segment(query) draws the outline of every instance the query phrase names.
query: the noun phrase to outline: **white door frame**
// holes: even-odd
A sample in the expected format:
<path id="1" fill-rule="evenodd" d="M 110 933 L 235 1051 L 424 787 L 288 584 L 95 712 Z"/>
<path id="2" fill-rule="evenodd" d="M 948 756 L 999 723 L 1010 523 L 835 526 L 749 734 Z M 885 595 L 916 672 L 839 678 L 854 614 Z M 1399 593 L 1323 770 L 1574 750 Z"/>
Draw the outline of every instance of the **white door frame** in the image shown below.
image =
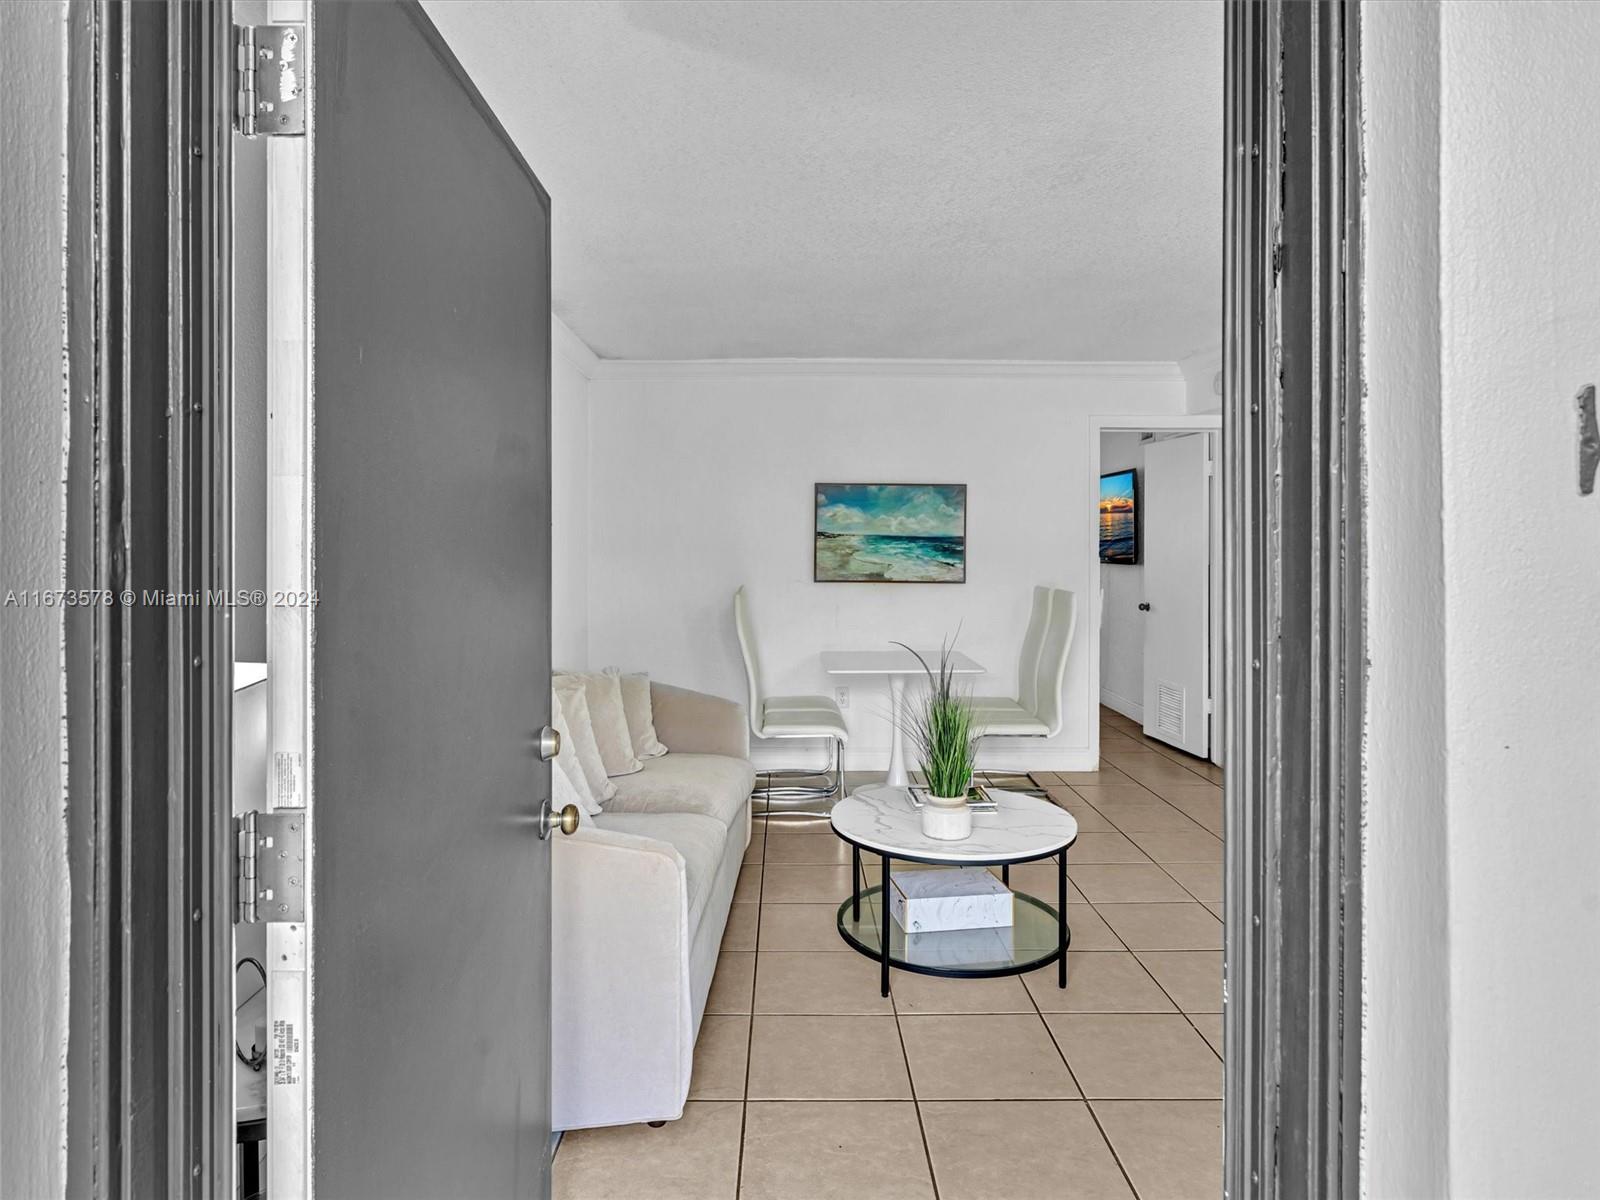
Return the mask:
<path id="1" fill-rule="evenodd" d="M 1089 475 L 1090 503 L 1084 508 L 1091 528 L 1087 543 L 1088 615 L 1088 657 L 1090 703 L 1098 709 L 1101 690 L 1100 634 L 1101 608 L 1098 507 L 1103 433 L 1184 431 L 1207 432 L 1216 435 L 1220 449 L 1221 413 L 1204 414 L 1119 414 L 1091 415 L 1089 422 Z M 1215 703 L 1210 738 L 1213 759 L 1217 757 L 1222 725 L 1218 718 L 1223 710 L 1220 669 L 1220 606 L 1213 602 L 1210 618 L 1212 644 L 1210 654 Z M 1211 533 L 1212 595 L 1217 596 L 1219 579 L 1217 550 L 1220 531 L 1220 514 L 1213 514 Z M 1100 732 L 1097 712 L 1089 714 L 1089 749 L 1097 770 L 1100 756 Z"/>

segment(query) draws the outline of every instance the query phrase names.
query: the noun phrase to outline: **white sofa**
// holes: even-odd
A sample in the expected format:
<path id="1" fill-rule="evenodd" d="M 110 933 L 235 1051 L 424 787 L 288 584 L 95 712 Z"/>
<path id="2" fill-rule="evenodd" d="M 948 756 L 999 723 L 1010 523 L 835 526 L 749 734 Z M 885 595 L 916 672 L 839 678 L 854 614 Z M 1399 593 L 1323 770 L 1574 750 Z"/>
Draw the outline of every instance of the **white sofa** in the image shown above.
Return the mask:
<path id="1" fill-rule="evenodd" d="M 671 752 L 646 762 L 642 772 L 614 779 L 619 793 L 571 837 L 556 839 L 552 854 L 552 1124 L 560 1130 L 679 1118 L 688 1093 L 695 1044 L 743 856 L 751 838 L 751 794 L 754 782 L 744 708 L 736 702 L 651 682 L 651 700 L 657 737 Z"/>

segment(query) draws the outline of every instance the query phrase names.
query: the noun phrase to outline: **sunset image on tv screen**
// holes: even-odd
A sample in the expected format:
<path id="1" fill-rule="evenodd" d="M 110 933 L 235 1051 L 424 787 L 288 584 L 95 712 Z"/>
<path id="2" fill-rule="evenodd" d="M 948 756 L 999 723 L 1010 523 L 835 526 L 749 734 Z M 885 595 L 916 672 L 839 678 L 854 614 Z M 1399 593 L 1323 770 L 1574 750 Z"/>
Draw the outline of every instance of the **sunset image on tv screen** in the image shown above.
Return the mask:
<path id="1" fill-rule="evenodd" d="M 1136 473 L 1131 469 L 1102 476 L 1100 481 L 1099 526 L 1100 562 L 1116 564 L 1135 564 L 1138 558 Z"/>

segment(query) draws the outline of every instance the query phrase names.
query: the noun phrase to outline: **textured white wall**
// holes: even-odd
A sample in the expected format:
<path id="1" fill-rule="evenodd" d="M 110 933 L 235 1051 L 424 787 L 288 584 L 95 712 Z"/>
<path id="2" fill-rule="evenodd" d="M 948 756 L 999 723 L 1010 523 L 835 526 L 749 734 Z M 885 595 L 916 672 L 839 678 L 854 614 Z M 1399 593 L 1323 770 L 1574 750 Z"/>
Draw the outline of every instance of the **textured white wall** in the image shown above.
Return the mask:
<path id="1" fill-rule="evenodd" d="M 65 808 L 65 754 L 62 609 L 7 606 L 0 610 L 0 776 L 4 781 L 4 812 L 0 830 L 0 1078 L 5 1082 L 0 1114 L 0 1193 L 44 1199 L 64 1195 L 69 900 Z M 67 8 L 63 3 L 0 4 L 0 78 L 5 78 L 7 102 L 0 106 L 0 137 L 7 155 L 0 185 L 0 362 L 3 366 L 4 423 L 0 439 L 0 596 L 8 589 L 57 589 L 64 585 L 64 492 L 66 405 L 63 285 Z"/>
<path id="2" fill-rule="evenodd" d="M 588 666 L 588 656 L 589 458 L 588 404 L 589 375 L 596 365 L 593 353 L 557 318 L 553 318 L 552 339 L 551 458 L 552 522 L 552 663 L 559 668 L 580 668 Z"/>
<path id="3" fill-rule="evenodd" d="M 1102 565 L 1097 569 L 1104 596 L 1101 612 L 1100 646 L 1101 650 L 1100 676 L 1101 700 L 1124 714 L 1142 721 L 1145 617 L 1136 606 L 1144 600 L 1144 567 L 1142 562 L 1134 565 Z M 1143 487 L 1144 456 L 1139 432 L 1102 433 L 1100 474 L 1133 467 L 1140 471 L 1139 483 Z"/>
<path id="4" fill-rule="evenodd" d="M 1580 497 L 1576 488 L 1574 395 L 1581 384 L 1600 382 L 1600 24 L 1600 5 L 1568 0 L 1542 3 L 1451 3 L 1442 8 L 1440 290 L 1442 331 L 1442 454 L 1451 914 L 1450 1185 L 1459 1198 L 1600 1196 L 1600 874 L 1593 859 L 1600 833 L 1600 496 Z"/>
<path id="5" fill-rule="evenodd" d="M 1445 1196 L 1448 1176 L 1449 930 L 1447 853 L 1443 511 L 1440 452 L 1438 6 L 1366 2 L 1362 8 L 1364 137 L 1368 171 L 1365 268 L 1368 684 L 1365 759 L 1364 867 L 1363 1190 L 1374 1199 Z"/>
<path id="6" fill-rule="evenodd" d="M 1079 592 L 1084 608 L 1066 675 L 1066 728 L 1050 744 L 994 741 L 991 759 L 1076 769 L 1087 759 L 1089 721 L 1087 589 L 1099 583 L 1086 573 L 1091 528 L 1088 419 L 1092 413 L 1181 413 L 1184 387 L 1176 370 L 1133 379 L 1089 374 L 932 373 L 913 364 L 861 367 L 815 362 L 762 370 L 720 363 L 688 375 L 658 374 L 647 364 L 619 364 L 620 378 L 603 368 L 591 384 L 590 664 L 643 668 L 660 678 L 743 700 L 747 692 L 731 616 L 731 594 L 741 582 L 750 589 L 770 690 L 780 693 L 830 693 L 835 685 L 817 661 L 822 649 L 888 648 L 891 638 L 934 647 L 961 626 L 960 646 L 990 669 L 977 691 L 1015 695 L 1017 658 L 1035 583 L 1046 582 Z M 968 582 L 963 585 L 816 584 L 811 580 L 815 482 L 937 481 L 969 484 Z M 852 684 L 850 763 L 864 769 L 887 764 L 887 692 L 880 681 Z"/>
<path id="7" fill-rule="evenodd" d="M 1600 500 L 1576 494 L 1573 393 L 1600 377 L 1600 162 L 1593 132 L 1600 123 L 1600 8 L 1586 3 L 1365 4 L 1363 58 L 1368 184 L 1367 313 L 1370 684 L 1367 741 L 1364 1186 L 1369 1196 L 1558 1197 L 1600 1195 L 1600 1073 L 1600 882 L 1591 855 L 1600 838 L 1600 693 L 1593 678 L 1600 651 L 1593 601 L 1600 588 Z"/>

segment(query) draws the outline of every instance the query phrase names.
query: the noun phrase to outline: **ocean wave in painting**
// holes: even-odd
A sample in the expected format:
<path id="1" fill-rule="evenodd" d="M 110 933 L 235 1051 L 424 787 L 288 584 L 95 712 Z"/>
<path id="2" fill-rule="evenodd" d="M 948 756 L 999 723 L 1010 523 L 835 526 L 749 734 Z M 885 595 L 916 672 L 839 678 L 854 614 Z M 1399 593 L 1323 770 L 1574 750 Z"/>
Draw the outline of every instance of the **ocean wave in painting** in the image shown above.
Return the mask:
<path id="1" fill-rule="evenodd" d="M 816 536 L 816 579 L 821 582 L 964 582 L 964 538 L 943 536 L 907 536 L 856 534 L 838 534 L 819 532 Z"/>
<path id="2" fill-rule="evenodd" d="M 966 486 L 962 485 L 928 484 L 818 484 L 816 490 L 815 578 L 819 582 L 965 583 Z"/>

